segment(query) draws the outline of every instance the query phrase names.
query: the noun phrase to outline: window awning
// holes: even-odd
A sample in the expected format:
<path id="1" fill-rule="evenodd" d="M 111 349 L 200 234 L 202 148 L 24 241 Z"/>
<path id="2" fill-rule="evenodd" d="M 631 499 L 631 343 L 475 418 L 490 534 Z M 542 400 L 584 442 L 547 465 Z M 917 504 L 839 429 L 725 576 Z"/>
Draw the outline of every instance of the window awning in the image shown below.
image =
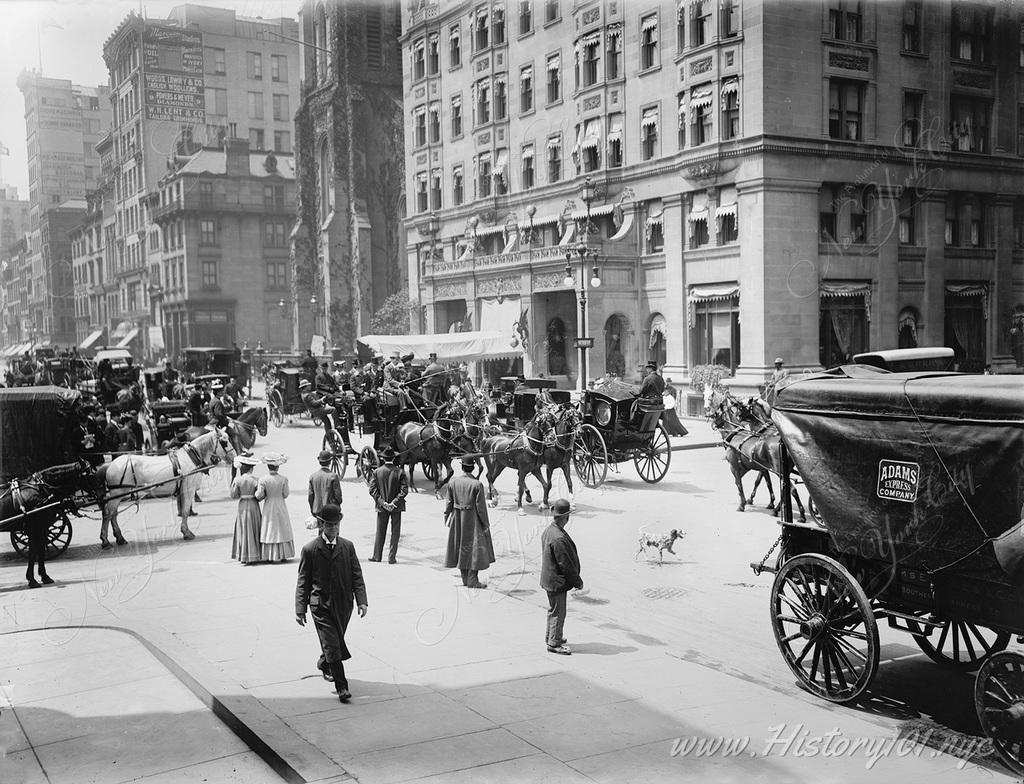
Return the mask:
<path id="1" fill-rule="evenodd" d="M 687 221 L 691 223 L 701 220 L 706 220 L 708 217 L 708 210 L 705 206 L 705 208 L 690 211 L 687 217 Z"/>
<path id="2" fill-rule="evenodd" d="M 493 331 L 473 331 L 452 333 L 421 335 L 366 335 L 358 338 L 359 342 L 385 356 L 397 351 L 401 354 L 413 353 L 417 357 L 425 357 L 432 352 L 436 353 L 438 360 L 442 362 L 470 361 L 516 357 L 522 355 L 522 351 L 511 346 L 510 335 L 502 332 Z"/>
<path id="3" fill-rule="evenodd" d="M 83 349 L 87 349 L 97 342 L 104 332 L 104 327 L 94 331 L 80 344 L 79 348 Z"/>
<path id="4" fill-rule="evenodd" d="M 124 338 L 117 344 L 116 348 L 125 348 L 138 336 L 140 331 L 139 328 L 132 328 Z"/>
<path id="5" fill-rule="evenodd" d="M 641 28 L 643 32 L 645 32 L 657 29 L 658 23 L 656 15 L 651 15 L 643 20 Z"/>
<path id="6" fill-rule="evenodd" d="M 440 36 L 439 32 L 430 33 L 429 40 L 431 44 L 438 44 Z"/>
<path id="7" fill-rule="evenodd" d="M 515 250 L 519 240 L 519 235 L 518 231 L 511 231 L 507 233 L 506 243 L 502 251 L 502 254 L 506 254 L 511 253 Z"/>
<path id="8" fill-rule="evenodd" d="M 716 209 L 716 217 L 720 218 L 722 217 L 731 216 L 735 218 L 737 214 L 737 204 L 734 202 L 720 205 Z"/>
<path id="9" fill-rule="evenodd" d="M 532 80 L 533 74 L 533 69 L 532 65 L 523 68 L 520 72 L 520 77 L 522 81 L 528 80 Z"/>
<path id="10" fill-rule="evenodd" d="M 945 285 L 945 290 L 946 294 L 956 297 L 980 297 L 982 300 L 982 315 L 986 321 L 989 317 L 989 288 L 986 284 L 978 283 L 968 283 L 954 284 L 950 283 Z"/>
<path id="11" fill-rule="evenodd" d="M 111 334 L 111 339 L 119 339 L 124 337 L 129 333 L 132 328 L 132 322 L 128 321 L 120 321 Z"/>
<path id="12" fill-rule="evenodd" d="M 739 298 L 739 284 L 731 283 L 726 283 L 695 285 L 690 287 L 687 295 L 688 326 L 691 328 L 695 326 L 695 305 L 714 302 L 726 302 Z"/>
<path id="13" fill-rule="evenodd" d="M 552 150 L 558 150 L 561 146 L 561 142 L 560 138 L 549 138 L 547 141 L 547 149 Z"/>
<path id="14" fill-rule="evenodd" d="M 600 148 L 600 130 L 597 121 L 588 121 L 588 126 L 581 144 L 581 148 L 583 151 L 590 149 L 596 150 Z"/>
<path id="15" fill-rule="evenodd" d="M 608 43 L 613 46 L 619 42 L 617 41 L 621 38 L 622 32 L 622 27 L 621 23 L 615 23 L 608 26 L 607 31 Z"/>
<path id="16" fill-rule="evenodd" d="M 608 241 L 611 242 L 619 241 L 623 239 L 628 235 L 632 228 L 634 220 L 634 213 L 631 212 L 625 216 L 622 224 L 617 231 Z"/>
<path id="17" fill-rule="evenodd" d="M 566 246 L 572 242 L 575 236 L 576 230 L 576 225 L 574 222 L 566 223 L 566 227 L 564 232 L 558 243 L 560 247 Z"/>
<path id="18" fill-rule="evenodd" d="M 530 145 L 523 148 L 522 151 L 521 156 L 523 160 L 531 160 L 534 156 L 534 146 Z"/>
<path id="19" fill-rule="evenodd" d="M 738 92 L 738 81 L 734 79 L 725 82 L 722 86 L 721 92 L 723 96 L 730 93 L 734 93 Z"/>
<path id="20" fill-rule="evenodd" d="M 507 80 L 507 73 L 501 73 L 494 77 L 494 81 L 495 85 L 499 85 L 504 86 Z"/>
<path id="21" fill-rule="evenodd" d="M 623 123 L 622 114 L 611 115 L 609 119 L 609 129 L 607 137 L 609 142 L 621 140 Z"/>
<path id="22" fill-rule="evenodd" d="M 421 105 L 414 108 L 414 116 L 418 117 L 426 114 L 426 106 Z"/>
<path id="23" fill-rule="evenodd" d="M 452 98 L 451 103 L 452 107 L 461 107 L 462 101 L 461 95 L 457 95 Z"/>
<path id="24" fill-rule="evenodd" d="M 560 70 L 561 64 L 560 59 L 560 55 L 556 55 L 547 60 L 547 71 L 556 71 Z"/>
<path id="25" fill-rule="evenodd" d="M 615 204 L 602 204 L 604 205 L 591 206 L 590 213 L 590 217 L 599 217 L 611 214 L 614 209 Z M 569 215 L 571 219 L 575 221 L 584 220 L 587 218 L 587 211 L 585 208 L 572 211 Z"/>
<path id="26" fill-rule="evenodd" d="M 427 182 L 428 176 L 426 172 L 419 172 L 416 176 L 416 181 L 424 184 Z"/>
<path id="27" fill-rule="evenodd" d="M 659 116 L 659 112 L 657 108 L 649 108 L 644 110 L 641 121 L 641 127 L 645 129 L 651 127 L 657 128 Z"/>
<path id="28" fill-rule="evenodd" d="M 709 88 L 703 89 L 692 92 L 690 106 L 694 109 L 710 107 L 713 103 L 713 91 Z"/>
<path id="29" fill-rule="evenodd" d="M 437 103 L 432 103 L 429 108 L 429 112 L 432 114 L 439 115 L 440 111 L 440 105 Z"/>
<path id="30" fill-rule="evenodd" d="M 596 45 L 600 43 L 600 33 L 595 31 L 587 34 L 582 38 L 580 43 L 585 47 L 587 46 Z"/>
<path id="31" fill-rule="evenodd" d="M 870 284 L 866 283 L 851 283 L 847 284 L 829 283 L 822 282 L 820 286 L 820 294 L 822 298 L 832 298 L 870 296 Z"/>
<path id="32" fill-rule="evenodd" d="M 681 130 L 685 128 L 685 119 L 687 106 L 684 94 L 679 96 L 677 111 L 678 121 L 678 126 Z"/>
<path id="33" fill-rule="evenodd" d="M 663 315 L 657 313 L 652 320 L 650 326 L 650 331 L 649 348 L 653 348 L 657 341 L 657 336 L 660 335 L 663 339 L 667 341 L 667 322 Z"/>

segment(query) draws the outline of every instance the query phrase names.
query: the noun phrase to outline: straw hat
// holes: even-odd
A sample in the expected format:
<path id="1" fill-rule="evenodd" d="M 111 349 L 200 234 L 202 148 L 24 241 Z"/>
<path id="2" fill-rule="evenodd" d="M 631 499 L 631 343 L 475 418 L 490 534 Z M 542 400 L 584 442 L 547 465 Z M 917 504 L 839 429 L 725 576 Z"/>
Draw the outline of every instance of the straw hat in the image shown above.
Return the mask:
<path id="1" fill-rule="evenodd" d="M 270 466 L 279 466 L 287 462 L 288 458 L 284 454 L 276 452 L 270 452 L 263 455 L 262 458 L 263 462 Z"/>
<path id="2" fill-rule="evenodd" d="M 233 462 L 236 468 L 242 465 L 254 466 L 258 465 L 259 461 L 256 457 L 249 455 L 244 455 L 244 454 L 236 457 Z"/>

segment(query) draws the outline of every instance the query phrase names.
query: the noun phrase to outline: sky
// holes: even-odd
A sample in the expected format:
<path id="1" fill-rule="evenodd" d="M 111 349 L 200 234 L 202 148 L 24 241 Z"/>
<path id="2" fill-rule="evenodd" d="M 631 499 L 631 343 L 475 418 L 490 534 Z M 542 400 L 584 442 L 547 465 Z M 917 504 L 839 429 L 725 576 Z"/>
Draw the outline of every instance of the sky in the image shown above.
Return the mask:
<path id="1" fill-rule="evenodd" d="M 107 83 L 108 77 L 102 57 L 102 44 L 130 11 L 142 12 L 150 19 L 165 19 L 171 8 L 184 3 L 176 0 L 0 0 L 0 149 L 7 148 L 10 155 L 0 155 L 0 182 L 17 187 L 19 198 L 28 199 L 28 185 L 24 99 L 16 84 L 21 69 L 41 69 L 46 77 L 69 79 L 78 84 L 94 86 Z M 301 0 L 191 0 L 194 4 L 235 9 L 240 16 L 269 18 L 284 17 L 297 18 Z"/>

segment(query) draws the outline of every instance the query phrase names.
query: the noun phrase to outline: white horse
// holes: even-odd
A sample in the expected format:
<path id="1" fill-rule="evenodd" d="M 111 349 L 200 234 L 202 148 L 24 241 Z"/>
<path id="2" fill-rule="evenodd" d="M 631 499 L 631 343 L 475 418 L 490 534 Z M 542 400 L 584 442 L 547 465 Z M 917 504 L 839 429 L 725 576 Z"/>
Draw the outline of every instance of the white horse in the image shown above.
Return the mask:
<path id="1" fill-rule="evenodd" d="M 216 429 L 200 436 L 184 446 L 165 455 L 156 456 L 132 454 L 119 455 L 112 462 L 96 468 L 96 479 L 101 498 L 103 516 L 100 535 L 103 548 L 111 547 L 107 536 L 108 526 L 112 524 L 117 544 L 125 543 L 117 521 L 119 502 L 126 498 L 177 496 L 181 525 L 180 529 L 185 541 L 195 538 L 188 525 L 188 517 L 201 480 L 200 470 L 216 463 L 215 454 L 219 448 L 230 462 L 236 454 L 225 431 Z"/>

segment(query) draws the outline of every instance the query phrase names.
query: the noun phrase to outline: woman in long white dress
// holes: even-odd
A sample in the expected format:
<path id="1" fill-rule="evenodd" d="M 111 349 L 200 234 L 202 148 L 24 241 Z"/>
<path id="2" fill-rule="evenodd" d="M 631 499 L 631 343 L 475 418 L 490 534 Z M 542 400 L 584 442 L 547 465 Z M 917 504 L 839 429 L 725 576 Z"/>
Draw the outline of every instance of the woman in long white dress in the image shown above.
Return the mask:
<path id="1" fill-rule="evenodd" d="M 262 456 L 269 469 L 269 474 L 260 478 L 256 492 L 256 498 L 263 502 L 261 530 L 260 534 L 261 552 L 261 559 L 266 562 L 283 562 L 294 556 L 293 532 L 285 501 L 289 493 L 289 485 L 286 477 L 278 473 L 279 466 L 287 460 L 286 456 L 276 453 L 269 453 Z"/>
<path id="2" fill-rule="evenodd" d="M 240 561 L 246 565 L 259 562 L 261 558 L 261 550 L 260 537 L 262 525 L 261 509 L 256 496 L 259 481 L 252 473 L 253 467 L 258 463 L 254 457 L 242 455 L 235 459 L 235 464 L 239 471 L 231 485 L 231 497 L 239 499 L 232 549 L 232 558 Z"/>

